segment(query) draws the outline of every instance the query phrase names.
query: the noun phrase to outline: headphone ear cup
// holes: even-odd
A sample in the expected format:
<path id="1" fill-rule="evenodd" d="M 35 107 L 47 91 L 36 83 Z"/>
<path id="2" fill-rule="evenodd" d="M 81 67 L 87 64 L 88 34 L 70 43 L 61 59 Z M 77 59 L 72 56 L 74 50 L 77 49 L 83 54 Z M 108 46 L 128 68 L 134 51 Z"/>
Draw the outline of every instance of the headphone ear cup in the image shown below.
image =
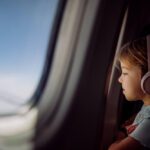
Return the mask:
<path id="1" fill-rule="evenodd" d="M 150 94 L 150 71 L 146 73 L 143 77 L 141 81 L 141 87 L 144 93 L 149 94 Z"/>

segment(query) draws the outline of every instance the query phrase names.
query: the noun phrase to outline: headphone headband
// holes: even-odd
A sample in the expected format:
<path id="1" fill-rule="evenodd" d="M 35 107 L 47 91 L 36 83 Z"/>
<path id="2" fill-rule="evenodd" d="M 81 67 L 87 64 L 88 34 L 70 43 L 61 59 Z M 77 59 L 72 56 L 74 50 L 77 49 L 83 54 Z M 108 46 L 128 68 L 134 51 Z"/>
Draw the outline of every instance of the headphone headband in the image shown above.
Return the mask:
<path id="1" fill-rule="evenodd" d="M 148 67 L 148 71 L 142 78 L 141 83 L 141 87 L 144 93 L 146 93 L 150 95 L 150 35 L 148 35 L 146 36 L 147 48 L 147 59 Z"/>

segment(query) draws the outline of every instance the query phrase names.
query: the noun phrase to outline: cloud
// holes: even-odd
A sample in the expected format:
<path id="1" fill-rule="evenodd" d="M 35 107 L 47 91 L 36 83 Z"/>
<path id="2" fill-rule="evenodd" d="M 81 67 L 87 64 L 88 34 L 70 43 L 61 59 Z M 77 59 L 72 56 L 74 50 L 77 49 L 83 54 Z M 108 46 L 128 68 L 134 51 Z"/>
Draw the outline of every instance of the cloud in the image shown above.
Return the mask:
<path id="1" fill-rule="evenodd" d="M 28 76 L 24 74 L 0 74 L 0 113 L 6 111 L 4 112 L 9 112 L 17 108 L 22 104 L 23 104 L 29 100 L 33 94 L 35 90 L 38 83 L 37 83 L 38 81 L 34 78 L 32 76 Z"/>

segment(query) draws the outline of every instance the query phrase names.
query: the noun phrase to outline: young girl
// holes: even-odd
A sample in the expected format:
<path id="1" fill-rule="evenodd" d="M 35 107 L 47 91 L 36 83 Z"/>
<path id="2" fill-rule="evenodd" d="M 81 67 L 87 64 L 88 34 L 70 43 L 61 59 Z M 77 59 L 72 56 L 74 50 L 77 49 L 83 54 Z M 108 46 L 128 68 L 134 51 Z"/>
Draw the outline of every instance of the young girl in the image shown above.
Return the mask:
<path id="1" fill-rule="evenodd" d="M 150 95 L 143 92 L 141 86 L 141 79 L 144 74 L 148 71 L 147 52 L 147 45 L 146 38 L 141 38 L 139 39 L 131 42 L 125 45 L 121 50 L 118 56 L 121 68 L 122 73 L 118 80 L 122 87 L 122 91 L 128 101 L 132 101 L 141 100 L 143 101 L 143 105 L 140 111 L 136 116 L 134 121 L 131 125 L 125 126 L 126 130 L 126 135 L 122 132 L 120 132 L 118 138 L 109 148 L 109 150 L 141 150 L 145 149 L 150 148 Z"/>

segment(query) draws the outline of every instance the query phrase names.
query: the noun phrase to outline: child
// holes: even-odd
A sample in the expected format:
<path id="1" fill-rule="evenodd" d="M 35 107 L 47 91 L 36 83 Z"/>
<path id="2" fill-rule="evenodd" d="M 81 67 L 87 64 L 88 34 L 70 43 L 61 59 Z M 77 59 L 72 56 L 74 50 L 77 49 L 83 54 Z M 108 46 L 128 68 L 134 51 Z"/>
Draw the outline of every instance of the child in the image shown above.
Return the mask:
<path id="1" fill-rule="evenodd" d="M 111 145 L 110 144 L 109 150 L 140 150 L 150 148 L 150 95 L 143 92 L 141 86 L 141 79 L 144 74 L 148 71 L 147 52 L 147 45 L 146 38 L 141 38 L 139 39 L 131 42 L 127 44 L 123 47 L 118 55 L 118 57 L 120 64 L 122 73 L 118 80 L 122 87 L 122 91 L 128 101 L 134 101 L 139 100 L 139 99 L 143 101 L 143 105 L 140 111 L 136 116 L 135 120 L 134 121 L 131 125 L 125 126 L 127 132 L 125 133 L 121 132 L 118 132 L 118 137 L 115 142 Z"/>

